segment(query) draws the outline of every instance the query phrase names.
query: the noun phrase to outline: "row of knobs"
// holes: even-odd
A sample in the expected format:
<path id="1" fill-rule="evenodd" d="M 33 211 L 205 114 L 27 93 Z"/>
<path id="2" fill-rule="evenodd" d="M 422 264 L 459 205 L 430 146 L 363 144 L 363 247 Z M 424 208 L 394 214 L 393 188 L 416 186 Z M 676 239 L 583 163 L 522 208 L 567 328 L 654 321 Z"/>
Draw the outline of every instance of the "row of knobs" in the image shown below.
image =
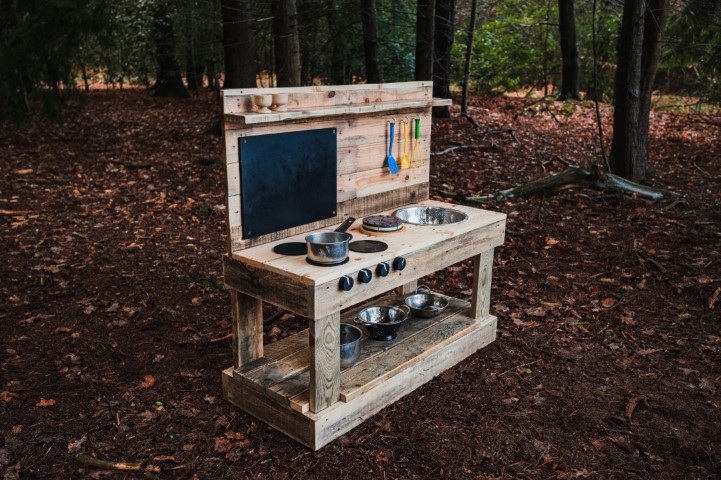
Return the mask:
<path id="1" fill-rule="evenodd" d="M 348 291 L 352 289 L 354 285 L 354 280 L 351 276 L 345 275 L 339 279 L 339 288 L 344 291 Z M 362 283 L 368 283 L 372 280 L 373 274 L 370 269 L 361 269 L 358 274 L 358 280 Z M 376 274 L 382 277 L 387 276 L 390 272 L 391 266 L 385 262 L 380 262 L 376 268 Z M 406 259 L 403 257 L 396 257 L 392 262 L 393 269 L 400 271 L 406 267 Z"/>

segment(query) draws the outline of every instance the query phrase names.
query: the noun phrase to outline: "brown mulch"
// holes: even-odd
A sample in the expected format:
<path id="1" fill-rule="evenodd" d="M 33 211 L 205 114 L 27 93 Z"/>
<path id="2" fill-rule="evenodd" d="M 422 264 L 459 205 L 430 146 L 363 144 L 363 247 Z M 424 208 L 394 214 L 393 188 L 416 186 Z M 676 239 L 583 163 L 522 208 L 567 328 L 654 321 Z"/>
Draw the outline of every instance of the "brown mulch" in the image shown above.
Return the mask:
<path id="1" fill-rule="evenodd" d="M 355 479 L 592 478 L 721 478 L 721 214 L 721 118 L 655 112 L 652 121 L 652 184 L 680 194 L 679 199 L 657 203 L 584 190 L 484 205 L 508 214 L 507 242 L 495 252 L 492 309 L 499 318 L 498 340 L 315 453 L 223 401 L 219 373 L 232 363 L 229 341 L 210 342 L 230 331 L 230 295 L 222 289 L 221 256 L 226 247 L 222 140 L 209 131 L 220 112 L 212 94 L 186 100 L 156 100 L 137 90 L 94 92 L 66 110 L 63 125 L 34 117 L 25 131 L 6 125 L 0 130 L 0 253 L 0 317 L 2 348 L 0 355 L 0 475 L 4 478 L 140 478 L 138 473 L 113 472 L 79 463 L 78 453 L 110 461 L 143 462 L 159 467 L 161 478 Z M 587 165 L 600 162 L 593 105 L 480 96 L 472 98 L 470 112 L 480 128 L 460 117 L 435 122 L 433 150 L 441 150 L 459 143 L 498 147 L 481 151 L 460 150 L 433 158 L 431 193 L 488 194 L 563 169 L 562 161 Z M 473 267 L 466 261 L 421 281 L 460 298 L 469 295 Z M 287 317 L 266 327 L 267 342 L 303 329 L 303 320 Z M 606 135 L 611 134 L 610 112 L 604 108 Z"/>

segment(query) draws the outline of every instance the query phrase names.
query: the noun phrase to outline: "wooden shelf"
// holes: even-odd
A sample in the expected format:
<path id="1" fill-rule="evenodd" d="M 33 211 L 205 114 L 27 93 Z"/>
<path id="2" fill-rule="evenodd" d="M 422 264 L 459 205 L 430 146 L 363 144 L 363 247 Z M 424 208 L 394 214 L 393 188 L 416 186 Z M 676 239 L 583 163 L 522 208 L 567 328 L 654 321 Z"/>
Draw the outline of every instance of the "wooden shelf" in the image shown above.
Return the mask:
<path id="1" fill-rule="evenodd" d="M 467 301 L 450 298 L 450 305 L 442 314 L 433 318 L 418 318 L 411 316 L 402 326 L 396 339 L 390 342 L 374 341 L 365 334 L 361 341 L 361 353 L 357 364 L 341 372 L 339 401 L 323 411 L 315 413 L 309 411 L 310 350 L 308 346 L 308 329 L 266 346 L 264 357 L 235 369 L 229 368 L 223 373 L 226 396 L 230 401 L 311 448 L 317 449 L 354 427 L 390 403 L 410 392 L 495 339 L 496 319 L 491 316 L 478 320 L 469 316 L 470 305 Z M 369 305 L 399 305 L 403 298 L 395 295 L 387 295 L 341 314 L 341 323 L 351 323 L 359 310 Z"/>
<path id="2" fill-rule="evenodd" d="M 390 101 L 375 103 L 331 106 L 311 107 L 288 110 L 284 112 L 258 113 L 252 112 L 237 114 L 224 114 L 225 121 L 246 126 L 261 124 L 314 119 L 344 116 L 358 116 L 408 110 L 421 110 L 433 106 L 451 105 L 451 99 L 433 99 L 431 100 L 412 100 Z"/>

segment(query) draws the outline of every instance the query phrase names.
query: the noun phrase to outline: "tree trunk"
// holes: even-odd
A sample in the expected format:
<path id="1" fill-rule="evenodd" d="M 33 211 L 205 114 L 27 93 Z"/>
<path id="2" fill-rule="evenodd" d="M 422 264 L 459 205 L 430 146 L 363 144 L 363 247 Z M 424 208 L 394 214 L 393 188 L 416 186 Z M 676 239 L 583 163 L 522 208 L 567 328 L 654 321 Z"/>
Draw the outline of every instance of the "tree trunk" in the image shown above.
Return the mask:
<path id="1" fill-rule="evenodd" d="M 300 53 L 298 33 L 296 5 L 295 0 L 271 0 L 271 9 L 273 17 L 272 24 L 273 31 L 276 72 L 276 86 L 281 87 L 300 86 Z"/>
<path id="2" fill-rule="evenodd" d="M 249 0 L 221 0 L 221 14 L 223 25 L 223 41 L 225 65 L 225 73 L 224 88 L 256 88 L 255 44 L 251 28 L 252 17 Z"/>
<path id="3" fill-rule="evenodd" d="M 365 59 L 366 79 L 368 83 L 382 83 L 383 81 L 380 64 L 380 55 L 378 39 L 378 32 L 376 8 L 376 0 L 361 0 L 361 10 L 363 33 L 363 40 Z"/>
<path id="4" fill-rule="evenodd" d="M 615 89 L 616 93 L 614 109 L 614 129 L 610 160 L 611 172 L 624 178 L 636 181 L 647 178 L 650 174 L 648 163 L 648 138 L 651 92 L 656 70 L 667 9 L 666 0 L 653 0 L 647 9 L 644 2 L 627 0 L 624 5 L 618 52 L 618 63 Z"/>
<path id="5" fill-rule="evenodd" d="M 155 86 L 154 84 L 154 95 L 158 97 L 165 97 L 188 98 L 189 94 L 182 81 L 179 64 L 175 55 L 175 44 L 172 21 L 167 3 L 162 2 L 155 6 L 153 13 L 153 24 L 155 36 L 157 67 L 158 67 Z"/>
<path id="6" fill-rule="evenodd" d="M 417 81 L 428 80 L 432 80 L 433 76 L 433 44 L 434 30 L 435 0 L 418 0 L 417 9 L 415 59 L 415 72 L 414 79 Z"/>
<path id="7" fill-rule="evenodd" d="M 579 54 L 576 30 L 576 20 L 575 15 L 574 0 L 558 0 L 559 18 L 559 29 L 560 45 L 562 61 L 562 75 L 560 99 L 579 99 L 579 89 L 580 69 Z"/>
<path id="8" fill-rule="evenodd" d="M 467 114 L 467 100 L 469 84 L 473 39 L 473 35 L 475 27 L 475 19 L 477 7 L 477 0 L 472 0 L 471 12 L 470 16 L 467 36 L 466 49 L 464 72 L 462 92 L 461 108 L 461 112 L 463 115 Z"/>
<path id="9" fill-rule="evenodd" d="M 454 37 L 454 22 L 455 0 L 436 0 L 434 43 L 433 88 L 433 96 L 439 98 L 451 98 L 450 87 L 451 53 Z M 433 107 L 433 116 L 439 118 L 450 118 L 449 106 Z"/>

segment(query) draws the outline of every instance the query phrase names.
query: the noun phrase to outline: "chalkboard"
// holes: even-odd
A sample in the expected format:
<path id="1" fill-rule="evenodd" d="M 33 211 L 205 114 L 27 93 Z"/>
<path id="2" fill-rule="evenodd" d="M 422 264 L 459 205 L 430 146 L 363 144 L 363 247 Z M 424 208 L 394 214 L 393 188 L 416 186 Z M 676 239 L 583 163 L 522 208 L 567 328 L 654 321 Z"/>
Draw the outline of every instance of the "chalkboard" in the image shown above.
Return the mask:
<path id="1" fill-rule="evenodd" d="M 252 238 L 312 222 L 334 217 L 336 213 L 337 197 L 337 141 L 335 128 L 321 129 L 253 136 L 239 138 L 240 172 L 242 199 L 242 222 L 243 238 Z"/>

